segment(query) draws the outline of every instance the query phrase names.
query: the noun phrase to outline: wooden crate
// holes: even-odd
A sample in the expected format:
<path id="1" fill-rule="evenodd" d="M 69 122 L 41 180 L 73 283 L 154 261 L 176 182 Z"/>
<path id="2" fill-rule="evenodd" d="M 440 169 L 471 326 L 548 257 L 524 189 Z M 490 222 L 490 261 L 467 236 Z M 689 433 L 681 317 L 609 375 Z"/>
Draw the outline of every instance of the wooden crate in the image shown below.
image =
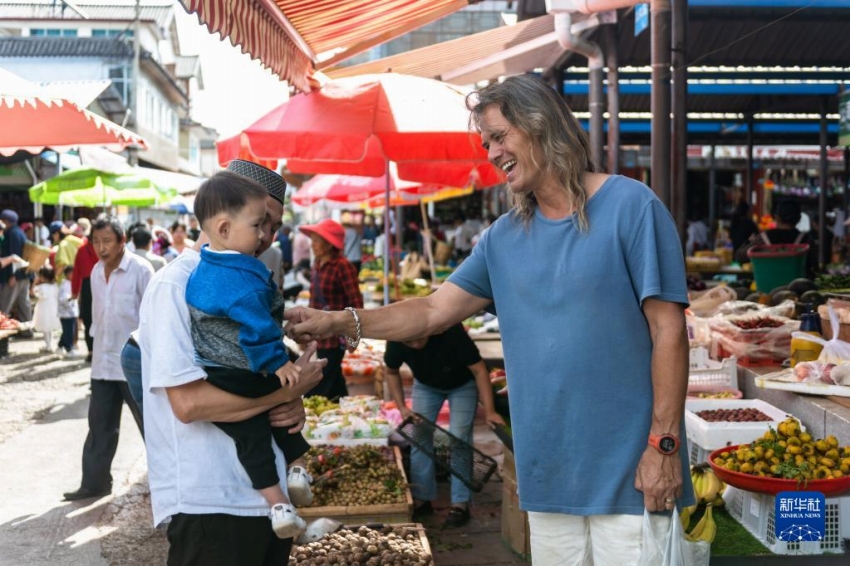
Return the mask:
<path id="1" fill-rule="evenodd" d="M 328 517 L 339 521 L 346 525 L 357 525 L 373 523 L 411 523 L 413 510 L 413 500 L 410 488 L 405 487 L 405 502 L 390 504 L 333 506 L 307 507 L 298 508 L 298 514 L 308 522 L 321 517 Z M 402 461 L 401 452 L 397 446 L 392 446 L 396 464 L 407 483 Z"/>
<path id="2" fill-rule="evenodd" d="M 529 560 L 531 552 L 530 543 L 530 530 L 528 522 L 527 513 L 520 509 L 517 490 L 516 474 L 513 453 L 505 449 L 502 472 L 503 484 L 502 495 L 501 528 L 502 541 L 506 546 L 525 560 Z"/>

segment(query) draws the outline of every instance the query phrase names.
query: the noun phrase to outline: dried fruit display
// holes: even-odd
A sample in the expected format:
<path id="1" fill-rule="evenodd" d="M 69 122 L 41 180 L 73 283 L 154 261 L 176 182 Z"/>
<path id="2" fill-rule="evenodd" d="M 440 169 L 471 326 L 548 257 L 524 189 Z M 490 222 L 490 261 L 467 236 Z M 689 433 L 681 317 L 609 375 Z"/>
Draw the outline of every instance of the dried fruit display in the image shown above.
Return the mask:
<path id="1" fill-rule="evenodd" d="M 770 328 L 777 328 L 783 326 L 785 323 L 779 320 L 769 317 L 753 317 L 751 318 L 745 318 L 734 320 L 730 320 L 730 322 L 739 328 L 746 330 Z"/>
<path id="2" fill-rule="evenodd" d="M 392 447 L 362 445 L 350 447 L 330 446 L 319 446 L 311 448 L 305 457 L 308 471 L 314 478 L 313 490 L 314 496 L 313 507 L 326 506 L 371 505 L 404 503 L 407 484 L 402 472 L 397 464 Z"/>
<path id="3" fill-rule="evenodd" d="M 740 408 L 736 409 L 719 409 L 703 410 L 694 414 L 706 421 L 713 422 L 750 422 L 771 421 L 775 419 L 754 408 Z"/>
<path id="4" fill-rule="evenodd" d="M 322 540 L 293 547 L 289 561 L 289 566 L 336 564 L 346 564 L 350 566 L 429 566 L 433 564 L 431 553 L 424 545 L 419 535 L 419 528 L 404 526 L 387 526 L 377 529 L 361 526 L 355 530 L 343 529 L 326 536 Z"/>

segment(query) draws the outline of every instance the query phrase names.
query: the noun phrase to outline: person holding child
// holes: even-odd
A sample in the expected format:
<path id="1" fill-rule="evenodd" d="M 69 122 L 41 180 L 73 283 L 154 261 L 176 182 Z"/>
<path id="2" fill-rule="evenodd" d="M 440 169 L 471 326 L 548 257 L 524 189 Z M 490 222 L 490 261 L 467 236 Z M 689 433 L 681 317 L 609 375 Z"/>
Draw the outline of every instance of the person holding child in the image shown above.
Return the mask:
<path id="1" fill-rule="evenodd" d="M 39 268 L 34 284 L 33 292 L 38 300 L 34 310 L 33 321 L 34 330 L 43 333 L 45 345 L 40 348 L 39 352 L 52 353 L 56 350 L 52 343 L 53 332 L 60 328 L 58 313 L 59 289 L 56 283 L 54 269 L 48 266 Z"/>
<path id="2" fill-rule="evenodd" d="M 201 186 L 195 200 L 194 212 L 210 242 L 201 248 L 201 261 L 189 278 L 186 294 L 192 325 L 192 336 L 197 355 L 207 374 L 209 383 L 234 394 L 249 397 L 260 397 L 283 387 L 291 388 L 299 383 L 301 368 L 290 361 L 282 339 L 284 301 L 269 270 L 255 255 L 263 239 L 266 189 L 257 182 L 232 172 L 224 171 L 216 174 Z M 259 490 L 271 507 L 270 517 L 273 529 L 279 538 L 286 539 L 300 534 L 307 527 L 292 505 L 305 506 L 311 504 L 310 478 L 301 459 L 309 447 L 303 436 L 289 434 L 287 430 L 271 428 L 266 414 L 262 413 L 243 421 L 214 423 L 236 442 L 237 454 L 255 489 Z M 273 436 L 288 463 L 287 486 L 292 502 L 280 485 L 270 441 Z"/>
<path id="3" fill-rule="evenodd" d="M 280 388 L 263 397 L 251 398 L 235 395 L 208 383 L 205 369 L 196 361 L 191 333 L 191 318 L 186 300 L 186 289 L 190 275 L 200 262 L 200 252 L 188 249 L 155 275 L 142 303 L 138 338 L 141 354 L 145 420 L 147 424 L 146 446 L 153 521 L 158 526 L 168 519 L 169 566 L 214 564 L 234 566 L 259 566 L 267 564 L 287 564 L 293 539 L 278 539 L 270 524 L 268 503 L 252 485 L 245 469 L 240 465 L 231 439 L 212 423 L 219 421 L 240 421 L 258 414 L 266 414 L 271 425 L 287 429 L 290 434 L 298 434 L 306 418 L 301 396 L 321 379 L 325 360 L 310 361 L 317 345 L 309 345 L 295 363 L 303 368 L 296 389 Z M 286 185 L 282 178 L 272 171 L 250 162 L 233 160 L 227 169 L 258 182 L 267 190 L 263 241 L 258 251 L 265 251 L 281 223 Z M 277 444 L 269 440 L 280 477 L 286 474 L 285 458 Z M 207 236 L 201 232 L 202 243 Z"/>

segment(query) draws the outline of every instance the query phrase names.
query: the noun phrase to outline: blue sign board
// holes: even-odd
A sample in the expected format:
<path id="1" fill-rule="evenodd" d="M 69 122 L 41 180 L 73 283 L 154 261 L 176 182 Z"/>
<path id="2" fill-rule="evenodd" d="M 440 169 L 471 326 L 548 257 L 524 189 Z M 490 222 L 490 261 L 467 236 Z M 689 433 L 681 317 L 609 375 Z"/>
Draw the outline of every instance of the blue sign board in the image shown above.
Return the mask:
<path id="1" fill-rule="evenodd" d="M 635 37 L 648 28 L 649 24 L 649 12 L 650 14 L 649 4 L 646 3 L 642 4 L 637 4 L 634 11 L 635 17 L 635 28 L 634 33 Z"/>
<path id="2" fill-rule="evenodd" d="M 782 492 L 775 496 L 775 535 L 778 540 L 789 542 L 815 542 L 823 540 L 825 533 L 825 496 L 818 492 Z"/>

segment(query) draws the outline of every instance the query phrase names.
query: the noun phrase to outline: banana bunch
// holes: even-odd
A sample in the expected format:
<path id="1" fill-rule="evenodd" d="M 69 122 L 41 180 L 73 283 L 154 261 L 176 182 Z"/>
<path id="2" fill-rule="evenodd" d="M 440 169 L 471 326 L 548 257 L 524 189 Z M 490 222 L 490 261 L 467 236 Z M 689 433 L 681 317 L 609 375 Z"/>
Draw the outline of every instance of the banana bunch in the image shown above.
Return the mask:
<path id="1" fill-rule="evenodd" d="M 694 542 L 700 540 L 712 543 L 715 537 L 717 528 L 713 516 L 713 508 L 724 505 L 722 495 L 726 486 L 713 472 L 707 463 L 691 466 L 691 478 L 694 489 L 696 502 L 693 506 L 683 508 L 680 513 L 680 518 L 687 540 Z M 692 530 L 688 532 L 691 519 L 700 504 L 706 505 L 705 512 Z"/>
<path id="2" fill-rule="evenodd" d="M 691 466 L 691 478 L 694 489 L 694 493 L 698 504 L 710 504 L 716 507 L 723 505 L 722 495 L 727 485 L 716 476 L 707 463 Z"/>
<path id="3" fill-rule="evenodd" d="M 685 534 L 686 539 L 692 542 L 703 541 L 710 543 L 714 541 L 716 535 L 717 527 L 716 523 L 713 517 L 713 505 L 709 503 L 706 507 L 705 511 L 702 517 L 690 532 Z"/>

